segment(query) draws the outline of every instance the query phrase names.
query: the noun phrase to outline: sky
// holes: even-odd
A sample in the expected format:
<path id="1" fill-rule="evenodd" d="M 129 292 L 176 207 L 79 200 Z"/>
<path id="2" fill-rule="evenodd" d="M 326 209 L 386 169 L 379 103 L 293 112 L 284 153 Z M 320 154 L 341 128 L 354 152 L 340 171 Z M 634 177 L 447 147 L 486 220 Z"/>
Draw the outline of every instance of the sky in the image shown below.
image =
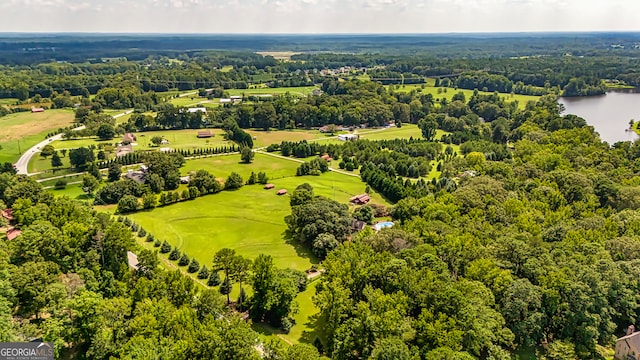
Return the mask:
<path id="1" fill-rule="evenodd" d="M 0 32 L 83 32 L 134 33 L 409 33 L 575 31 L 640 31 L 640 1 L 636 0 L 0 0 Z"/>

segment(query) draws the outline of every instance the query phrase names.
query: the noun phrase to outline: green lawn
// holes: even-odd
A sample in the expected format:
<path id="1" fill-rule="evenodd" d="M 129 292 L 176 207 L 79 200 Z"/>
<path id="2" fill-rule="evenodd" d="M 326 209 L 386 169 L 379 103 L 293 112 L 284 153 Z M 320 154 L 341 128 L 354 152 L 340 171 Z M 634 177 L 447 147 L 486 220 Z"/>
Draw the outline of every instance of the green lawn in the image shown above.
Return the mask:
<path id="1" fill-rule="evenodd" d="M 377 129 L 365 130 L 359 131 L 360 138 L 368 140 L 379 140 L 404 139 L 408 139 L 412 137 L 415 139 L 422 139 L 422 134 L 420 130 L 417 125 L 411 124 L 403 124 L 401 128 L 393 127 L 385 129 Z"/>
<path id="2" fill-rule="evenodd" d="M 3 148 L 0 151 L 0 162 L 15 162 L 25 150 L 45 139 L 46 134 L 60 128 L 69 126 L 73 123 L 74 115 L 73 111 L 69 110 L 48 110 L 42 113 L 22 112 L 8 115 L 0 118 L 0 146 Z"/>
<path id="3" fill-rule="evenodd" d="M 39 172 L 46 171 L 50 171 L 53 169 L 51 165 L 51 156 L 47 157 L 46 159 L 40 156 L 40 153 L 36 153 L 30 160 L 28 164 L 28 169 L 29 173 Z M 59 171 L 55 172 L 62 174 L 62 170 L 71 167 L 70 161 L 68 156 L 64 157 L 61 157 L 63 164 Z M 51 176 L 57 175 L 56 173 Z"/>
<path id="4" fill-rule="evenodd" d="M 18 99 L 14 98 L 3 98 L 1 99 L 0 100 L 0 105 L 15 105 L 18 101 Z"/>
<path id="5" fill-rule="evenodd" d="M 272 144 L 279 144 L 283 141 L 297 141 L 317 139 L 326 137 L 326 135 L 316 130 L 275 130 L 271 131 L 253 130 L 244 130 L 254 137 L 254 147 L 263 147 Z"/>
<path id="6" fill-rule="evenodd" d="M 394 91 L 399 92 L 408 92 L 415 89 L 417 91 L 423 94 L 432 94 L 435 100 L 446 99 L 451 100 L 454 95 L 459 92 L 463 92 L 467 100 L 473 95 L 474 90 L 447 88 L 438 88 L 431 86 L 426 86 L 423 90 L 421 84 L 414 84 L 410 85 L 406 85 L 396 89 L 394 87 Z M 500 93 L 500 96 L 506 101 L 518 101 L 519 108 L 523 109 L 526 105 L 528 101 L 536 101 L 540 98 L 537 96 L 524 95 L 514 94 L 515 95 L 510 94 Z M 489 95 L 493 92 L 487 92 L 479 91 L 480 94 Z"/>
<path id="7" fill-rule="evenodd" d="M 219 99 L 215 99 L 209 100 L 205 98 L 200 97 L 196 94 L 187 96 L 179 97 L 169 100 L 169 102 L 175 106 L 184 107 L 195 107 L 200 104 L 203 106 L 208 106 L 210 107 L 215 105 L 216 107 L 219 102 Z"/>
<path id="8" fill-rule="evenodd" d="M 300 311 L 294 316 L 295 324 L 289 333 L 282 336 L 293 343 L 303 342 L 312 344 L 318 334 L 314 329 L 314 322 L 319 310 L 314 304 L 312 299 L 315 294 L 317 285 L 319 282 L 319 278 L 309 284 L 306 290 L 298 294 L 296 299 Z"/>
<path id="9" fill-rule="evenodd" d="M 223 138 L 224 131 L 220 129 L 208 129 L 215 135 L 210 138 L 198 138 L 197 135 L 198 130 L 169 130 L 161 131 L 139 132 L 135 133 L 137 140 L 133 150 L 137 151 L 144 150 L 159 149 L 150 143 L 152 137 L 156 136 L 160 136 L 169 141 L 169 144 L 159 146 L 162 147 L 168 147 L 174 149 L 191 149 L 209 147 L 232 146 L 233 142 L 228 141 Z M 52 144 L 56 149 L 86 147 L 92 145 L 98 146 L 101 143 L 109 143 L 113 145 L 121 141 L 120 137 L 104 141 L 95 137 L 78 139 L 54 141 Z"/>
<path id="10" fill-rule="evenodd" d="M 301 95 L 305 96 L 311 94 L 313 90 L 317 88 L 316 86 L 304 86 L 302 87 L 292 87 L 270 88 L 266 87 L 262 88 L 240 89 L 231 89 L 227 90 L 230 96 L 237 95 L 243 95 L 247 96 L 254 95 L 263 95 L 267 94 L 276 95 L 284 94 L 288 92 L 293 95 Z"/>
<path id="11" fill-rule="evenodd" d="M 253 259 L 260 254 L 270 254 L 278 267 L 305 270 L 317 261 L 307 249 L 291 241 L 285 239 L 286 226 L 283 218 L 289 214 L 289 196 L 276 196 L 275 191 L 264 191 L 260 185 L 254 185 L 232 192 L 227 191 L 149 211 L 136 213 L 128 216 L 158 238 L 167 240 L 173 245 L 205 264 L 209 264 L 217 251 L 223 248 L 234 248 L 239 254 Z"/>
<path id="12" fill-rule="evenodd" d="M 359 178 L 331 172 L 319 176 L 291 177 L 274 180 L 275 190 L 264 190 L 261 185 L 246 186 L 236 191 L 224 191 L 218 194 L 205 196 L 197 199 L 130 215 L 133 219 L 155 235 L 164 239 L 202 261 L 209 259 L 221 248 L 228 247 L 236 249 L 239 253 L 251 258 L 263 253 L 272 255 L 279 267 L 306 270 L 316 261 L 307 250 L 287 241 L 285 237 L 286 226 L 283 218 L 290 213 L 289 196 L 276 196 L 276 189 L 294 190 L 297 185 L 307 182 L 313 186 L 315 193 L 347 203 L 350 197 L 363 192 L 366 185 Z M 373 202 L 388 204 L 375 192 L 372 196 Z M 216 176 L 228 176 L 218 170 Z M 232 162 L 238 163 L 235 157 L 229 156 Z M 253 166 L 256 172 L 260 170 L 257 166 Z"/>
<path id="13" fill-rule="evenodd" d="M 187 161 L 185 165 L 181 168 L 181 172 L 185 175 L 190 171 L 195 171 L 203 169 L 208 171 L 220 178 L 225 178 L 232 172 L 238 172 L 246 181 L 253 170 L 256 174 L 260 171 L 265 172 L 270 179 L 294 176 L 297 168 L 300 164 L 292 161 L 278 158 L 263 154 L 257 153 L 252 164 L 247 164 L 241 163 L 240 154 L 234 154 L 222 156 L 217 156 L 191 160 Z"/>

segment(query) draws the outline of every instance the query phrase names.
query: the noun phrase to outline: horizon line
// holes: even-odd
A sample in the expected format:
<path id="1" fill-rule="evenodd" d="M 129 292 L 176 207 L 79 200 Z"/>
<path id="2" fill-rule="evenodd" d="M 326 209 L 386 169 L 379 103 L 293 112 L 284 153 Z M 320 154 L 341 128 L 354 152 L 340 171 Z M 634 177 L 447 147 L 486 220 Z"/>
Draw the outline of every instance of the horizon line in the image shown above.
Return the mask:
<path id="1" fill-rule="evenodd" d="M 493 35 L 504 34 L 511 35 L 534 34 L 636 34 L 640 35 L 640 29 L 634 30 L 557 30 L 523 31 L 468 31 L 446 32 L 398 32 L 394 33 L 384 32 L 301 32 L 297 33 L 293 32 L 238 32 L 234 33 L 216 32 L 124 32 L 114 31 L 116 32 L 103 31 L 0 31 L 0 36 L 5 35 L 41 35 L 45 34 L 54 35 L 192 35 L 209 36 L 214 35 L 265 36 L 290 36 L 294 35 L 303 36 L 309 35 L 314 36 L 319 36 L 330 35 L 337 36 L 390 35 L 395 36 L 418 35 Z"/>

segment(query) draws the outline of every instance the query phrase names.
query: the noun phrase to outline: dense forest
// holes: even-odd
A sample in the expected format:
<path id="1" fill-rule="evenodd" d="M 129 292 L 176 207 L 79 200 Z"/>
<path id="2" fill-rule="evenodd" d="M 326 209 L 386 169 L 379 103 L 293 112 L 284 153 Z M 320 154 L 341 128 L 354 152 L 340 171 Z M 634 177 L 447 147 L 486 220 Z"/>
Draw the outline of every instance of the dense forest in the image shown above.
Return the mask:
<path id="1" fill-rule="evenodd" d="M 632 33 L 604 34 L 587 34 L 509 35 L 463 36 L 459 35 L 337 36 L 243 36 L 123 37 L 69 35 L 40 39 L 18 34 L 0 38 L 0 98 L 14 98 L 24 100 L 35 95 L 47 99 L 66 92 L 74 96 L 95 94 L 106 88 L 133 88 L 140 92 L 178 90 L 246 88 L 252 84 L 265 84 L 278 87 L 320 84 L 326 75 L 321 75 L 319 71 L 343 68 L 369 70 L 372 79 L 387 84 L 401 83 L 406 84 L 423 83 L 426 77 L 438 77 L 444 86 L 522 94 L 540 95 L 551 93 L 580 96 L 604 93 L 603 80 L 614 80 L 638 86 L 638 35 Z M 284 61 L 254 53 L 247 49 L 284 50 L 295 51 L 290 60 Z M 345 54 L 343 46 L 356 46 Z M 390 51 L 399 47 L 404 51 Z"/>

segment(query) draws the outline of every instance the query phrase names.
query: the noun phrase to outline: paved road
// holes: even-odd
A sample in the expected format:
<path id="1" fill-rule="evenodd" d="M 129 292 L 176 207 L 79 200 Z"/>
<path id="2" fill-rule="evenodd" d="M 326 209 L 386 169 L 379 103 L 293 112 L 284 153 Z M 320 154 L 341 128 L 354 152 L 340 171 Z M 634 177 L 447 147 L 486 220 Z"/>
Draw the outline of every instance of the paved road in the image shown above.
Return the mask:
<path id="1" fill-rule="evenodd" d="M 304 163 L 306 161 L 298 159 L 284 156 L 268 152 L 262 151 L 255 151 L 253 152 L 258 153 L 275 157 L 283 159 L 300 163 Z M 329 171 L 335 172 L 338 173 L 349 176 L 356 177 L 360 178 L 360 175 L 350 172 L 329 167 Z"/>
<path id="2" fill-rule="evenodd" d="M 25 151 L 15 164 L 18 174 L 33 175 L 28 173 L 28 164 L 31 158 L 43 147 L 51 142 L 63 139 L 62 138 L 62 134 L 59 134 L 46 139 L 30 148 Z M 114 118 L 118 118 L 125 115 L 129 114 L 133 112 L 133 110 L 128 110 L 124 112 L 113 116 Z M 72 130 L 79 130 L 84 129 L 84 125 L 80 126 Z"/>

